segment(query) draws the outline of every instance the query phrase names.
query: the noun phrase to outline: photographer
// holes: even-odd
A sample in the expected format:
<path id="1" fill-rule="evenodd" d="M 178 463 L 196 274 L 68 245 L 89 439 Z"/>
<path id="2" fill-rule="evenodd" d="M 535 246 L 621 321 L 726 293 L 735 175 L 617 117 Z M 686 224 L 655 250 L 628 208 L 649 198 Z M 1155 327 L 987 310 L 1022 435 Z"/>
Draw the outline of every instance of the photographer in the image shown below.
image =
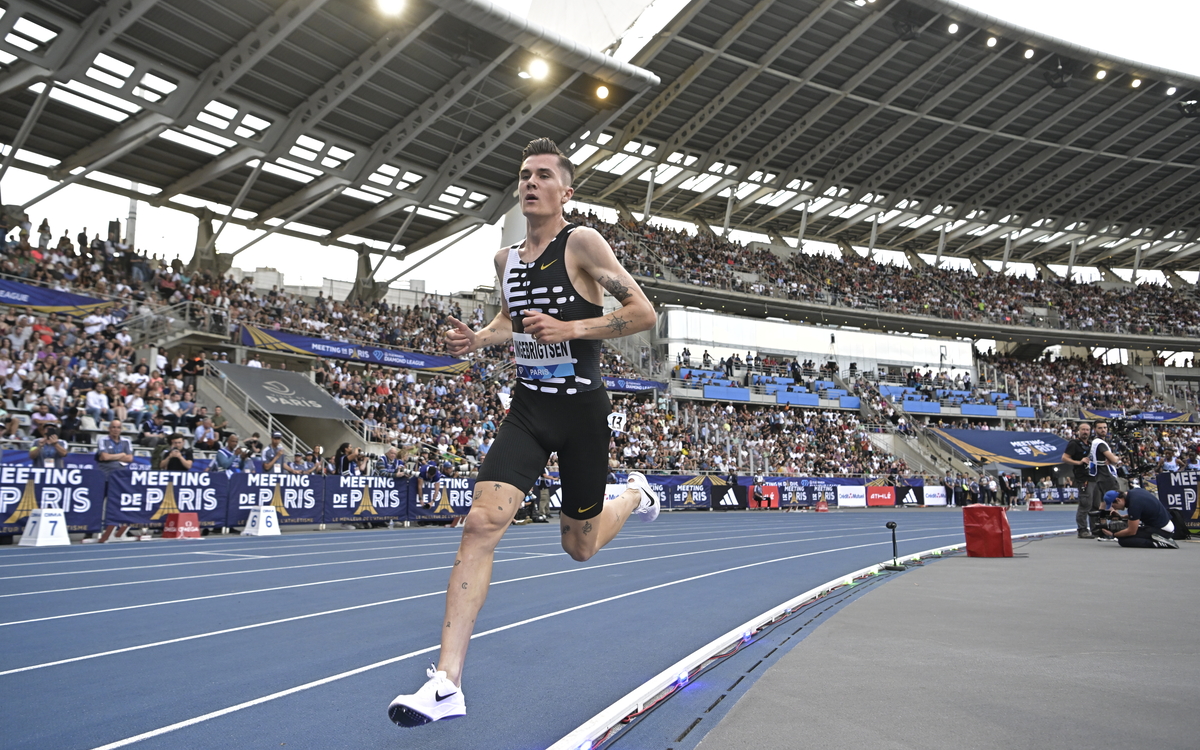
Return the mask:
<path id="1" fill-rule="evenodd" d="M 1089 511 L 1099 509 L 1103 498 L 1109 492 L 1118 490 L 1117 468 L 1123 462 L 1113 453 L 1108 440 L 1108 423 L 1103 420 L 1095 420 L 1092 425 L 1092 438 L 1089 451 L 1088 483 L 1087 490 Z"/>
<path id="2" fill-rule="evenodd" d="M 1173 538 L 1175 528 L 1166 509 L 1155 495 L 1145 490 L 1136 488 L 1128 491 L 1107 491 L 1103 497 L 1106 509 L 1110 508 L 1114 511 L 1127 511 L 1127 519 L 1120 519 L 1114 512 L 1107 518 L 1100 518 L 1096 534 L 1115 538 L 1122 547 L 1178 549 L 1178 545 Z M 1127 524 L 1122 529 L 1120 524 L 1127 520 Z"/>
<path id="3" fill-rule="evenodd" d="M 1089 513 L 1099 509 L 1098 498 L 1097 504 L 1093 507 L 1087 488 L 1090 479 L 1088 471 L 1088 458 L 1091 448 L 1091 426 L 1084 421 L 1077 425 L 1076 437 L 1069 442 L 1062 456 L 1062 462 L 1071 465 L 1074 485 L 1080 489 L 1076 516 L 1077 536 L 1082 539 L 1089 539 L 1093 536 L 1089 528 Z"/>
<path id="4" fill-rule="evenodd" d="M 194 462 L 192 450 L 184 447 L 184 436 L 177 433 L 170 436 L 168 447 L 158 462 L 154 464 L 159 470 L 184 472 L 190 471 Z"/>
<path id="5" fill-rule="evenodd" d="M 239 437 L 231 432 L 226 439 L 225 443 L 217 452 L 209 467 L 209 471 L 228 471 L 238 473 L 246 471 L 249 466 L 252 470 L 252 464 L 249 460 L 249 450 L 239 447 Z"/>
<path id="6" fill-rule="evenodd" d="M 64 464 L 64 459 L 69 452 L 66 443 L 59 438 L 58 429 L 55 425 L 46 425 L 45 430 L 45 437 L 37 439 L 29 451 L 29 459 L 37 466 L 42 466 L 48 468 L 62 468 Z"/>
<path id="7" fill-rule="evenodd" d="M 367 458 L 361 455 L 360 449 L 352 446 L 347 442 L 340 445 L 334 456 L 334 474 L 343 475 L 360 475 L 365 473 L 367 462 Z"/>
<path id="8" fill-rule="evenodd" d="M 398 450 L 393 446 L 388 449 L 384 454 L 377 459 L 375 466 L 375 475 L 393 477 L 403 477 L 405 472 L 405 466 L 403 461 L 398 459 Z"/>

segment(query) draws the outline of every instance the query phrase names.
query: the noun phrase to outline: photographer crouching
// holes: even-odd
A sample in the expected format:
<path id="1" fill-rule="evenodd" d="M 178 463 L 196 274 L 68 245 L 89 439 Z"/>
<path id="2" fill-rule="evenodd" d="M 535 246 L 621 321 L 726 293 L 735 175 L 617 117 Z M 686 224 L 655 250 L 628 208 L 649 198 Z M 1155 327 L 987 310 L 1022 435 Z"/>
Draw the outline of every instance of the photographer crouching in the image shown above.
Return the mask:
<path id="1" fill-rule="evenodd" d="M 1148 491 L 1136 488 L 1128 491 L 1108 490 L 1103 497 L 1106 510 L 1095 512 L 1094 534 L 1102 538 L 1114 538 L 1123 547 L 1178 549 L 1178 545 L 1173 538 L 1175 527 L 1166 509 L 1156 496 Z M 1124 518 L 1119 511 L 1126 511 Z"/>

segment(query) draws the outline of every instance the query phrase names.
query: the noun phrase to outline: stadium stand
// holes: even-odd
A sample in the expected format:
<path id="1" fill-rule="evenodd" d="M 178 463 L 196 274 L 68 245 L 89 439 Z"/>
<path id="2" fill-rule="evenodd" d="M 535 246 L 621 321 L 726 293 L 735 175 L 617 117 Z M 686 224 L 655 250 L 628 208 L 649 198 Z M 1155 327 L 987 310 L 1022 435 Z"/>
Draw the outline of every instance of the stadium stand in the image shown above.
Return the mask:
<path id="1" fill-rule="evenodd" d="M 906 268 L 865 258 L 806 253 L 786 260 L 761 247 L 750 248 L 717 237 L 638 224 L 616 225 L 601 220 L 595 213 L 575 211 L 567 219 L 594 228 L 607 238 L 631 272 L 653 278 L 666 278 L 708 287 L 834 305 L 960 320 L 977 320 L 1068 329 L 1200 337 L 1200 300 L 1165 286 L 1143 283 L 1128 289 L 1104 289 L 1098 286 L 993 273 L 982 276 L 971 272 L 942 268 Z M 643 242 L 660 260 L 654 263 L 631 255 Z"/>

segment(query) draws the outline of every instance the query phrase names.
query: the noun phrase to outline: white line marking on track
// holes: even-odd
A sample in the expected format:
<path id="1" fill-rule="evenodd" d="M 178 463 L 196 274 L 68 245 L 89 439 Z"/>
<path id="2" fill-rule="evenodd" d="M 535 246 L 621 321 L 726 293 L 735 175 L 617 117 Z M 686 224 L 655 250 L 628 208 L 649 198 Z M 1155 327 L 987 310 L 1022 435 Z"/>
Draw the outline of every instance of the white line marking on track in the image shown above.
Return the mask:
<path id="1" fill-rule="evenodd" d="M 295 616 L 149 643 L 0 671 L 0 677 L 13 674 L 167 645 L 329 615 L 412 600 L 442 594 L 442 589 L 438 591 Z M 532 575 L 492 582 L 492 586 L 574 573 L 593 571 L 609 567 L 657 561 L 667 559 L 719 552 L 731 551 L 789 543 L 785 541 L 762 544 L 678 553 L 671 555 L 617 562 Z M 884 541 L 863 544 L 806 553 L 779 559 L 787 560 L 819 554 L 851 550 L 890 543 Z M 752 563 L 723 570 L 731 571 L 764 563 Z M 936 536 L 911 538 L 907 541 L 948 536 L 954 534 L 941 534 Z M 514 562 L 518 560 L 496 561 L 499 562 Z M 700 578 L 712 574 L 701 574 Z"/>
<path id="2" fill-rule="evenodd" d="M 46 590 L 0 594 L 0 599 L 26 596 L 61 593 L 136 585 L 172 582 L 256 573 L 262 573 L 339 565 L 406 559 L 444 554 L 443 551 L 417 554 L 309 564 L 192 575 L 157 579 L 99 584 Z M 617 546 L 611 544 L 605 548 L 612 551 L 634 550 L 691 543 L 696 540 L 668 541 L 649 544 Z M 559 545 L 558 539 L 552 542 L 498 548 L 496 551 L 516 554 L 533 555 L 538 553 L 522 552 L 523 547 Z M 766 534 L 752 534 L 737 536 L 726 536 L 714 541 L 727 541 L 785 535 L 789 532 L 777 532 Z M 823 541 L 845 538 L 854 534 L 841 534 L 807 539 L 807 541 Z M 939 530 L 931 527 L 906 530 L 912 532 Z M 811 532 L 804 530 L 790 533 L 806 534 Z M 871 527 L 863 533 L 869 533 L 876 528 Z M 790 541 L 806 541 L 801 538 Z"/>
<path id="3" fill-rule="evenodd" d="M 244 559 L 266 559 L 274 556 L 256 555 L 251 555 L 235 553 L 231 553 L 214 551 L 193 552 L 192 554 L 203 555 L 222 555 L 231 556 Z"/>
<path id="4" fill-rule="evenodd" d="M 438 650 L 439 646 L 435 645 L 385 660 L 360 667 L 211 712 L 94 748 L 92 750 L 113 750 L 272 701 Z M 823 554 L 872 546 L 885 545 L 889 542 L 874 542 L 863 545 L 804 553 L 732 567 L 679 579 L 565 608 L 495 628 L 472 635 L 472 640 L 544 620 L 633 596 L 669 587 L 744 569 Z M 917 541 L 911 538 L 905 541 Z"/>

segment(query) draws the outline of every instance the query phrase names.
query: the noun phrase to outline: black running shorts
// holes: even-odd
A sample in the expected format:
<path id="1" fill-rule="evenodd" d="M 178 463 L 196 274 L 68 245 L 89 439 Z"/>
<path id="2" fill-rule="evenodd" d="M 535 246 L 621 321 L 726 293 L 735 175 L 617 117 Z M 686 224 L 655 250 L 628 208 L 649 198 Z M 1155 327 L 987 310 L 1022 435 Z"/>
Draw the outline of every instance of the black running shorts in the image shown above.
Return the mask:
<path id="1" fill-rule="evenodd" d="M 518 384 L 508 413 L 500 427 L 478 473 L 477 484 L 488 482 L 504 482 L 528 493 L 544 471 L 550 454 L 558 452 L 562 498 L 561 512 L 567 517 L 581 521 L 597 516 L 603 509 L 609 457 L 608 451 L 611 433 L 607 423 L 612 404 L 604 388 L 573 394 L 547 394 L 534 391 Z"/>

